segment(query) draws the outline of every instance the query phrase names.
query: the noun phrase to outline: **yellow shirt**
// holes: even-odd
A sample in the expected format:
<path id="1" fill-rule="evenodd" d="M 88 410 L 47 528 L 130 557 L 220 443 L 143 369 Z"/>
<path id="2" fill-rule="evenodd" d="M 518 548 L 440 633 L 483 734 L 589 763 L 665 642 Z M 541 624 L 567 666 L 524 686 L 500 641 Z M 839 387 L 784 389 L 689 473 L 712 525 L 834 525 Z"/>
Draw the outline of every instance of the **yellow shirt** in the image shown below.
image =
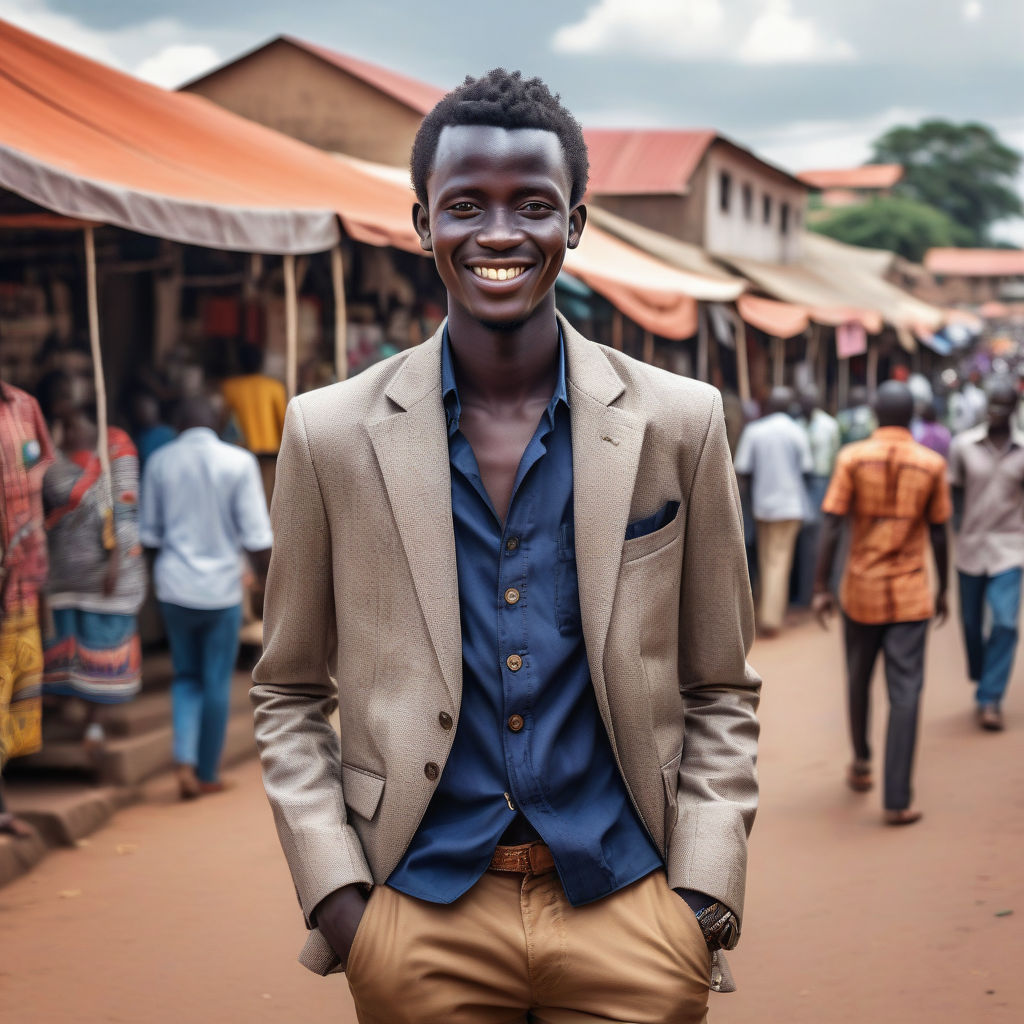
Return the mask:
<path id="1" fill-rule="evenodd" d="M 284 386 L 280 381 L 262 374 L 253 374 L 229 378 L 222 383 L 222 394 L 227 404 L 236 417 L 247 447 L 252 452 L 258 454 L 276 454 L 280 448 L 286 405 L 286 394 Z"/>

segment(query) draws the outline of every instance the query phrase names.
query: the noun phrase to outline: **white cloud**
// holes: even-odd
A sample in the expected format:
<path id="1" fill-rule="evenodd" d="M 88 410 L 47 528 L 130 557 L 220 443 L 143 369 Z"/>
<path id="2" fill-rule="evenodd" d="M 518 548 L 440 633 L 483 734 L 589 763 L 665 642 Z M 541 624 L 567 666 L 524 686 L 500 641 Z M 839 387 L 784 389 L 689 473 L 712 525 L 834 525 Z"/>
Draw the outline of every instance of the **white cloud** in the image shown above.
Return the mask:
<path id="1" fill-rule="evenodd" d="M 164 87 L 172 87 L 218 63 L 222 56 L 206 41 L 199 41 L 193 31 L 175 18 L 156 18 L 106 31 L 91 28 L 71 16 L 51 9 L 46 0 L 0 0 L 0 18 L 59 45 Z"/>
<path id="2" fill-rule="evenodd" d="M 219 63 L 219 55 L 212 47 L 202 44 L 170 44 L 141 62 L 133 71 L 137 76 L 152 83 L 168 88 L 174 88 Z"/>
<path id="3" fill-rule="evenodd" d="M 963 6 L 962 12 L 964 20 L 969 21 L 976 21 L 980 19 L 983 13 L 983 4 L 978 0 L 969 0 Z"/>
<path id="4" fill-rule="evenodd" d="M 725 14 L 721 0 L 600 0 L 583 15 L 582 21 L 559 28 L 553 38 L 553 46 L 557 51 L 569 53 L 604 53 L 616 51 L 641 55 L 678 57 L 699 56 L 721 48 L 726 43 Z"/>
<path id="5" fill-rule="evenodd" d="M 734 0 L 598 0 L 578 22 L 558 28 L 551 43 L 557 52 L 584 54 L 619 53 L 647 57 L 666 57 L 676 59 L 712 59 L 752 64 L 811 63 L 851 59 L 856 53 L 845 41 L 823 34 L 812 18 L 795 14 L 790 0 L 753 0 L 754 16 L 748 19 L 750 3 L 739 4 Z"/>
<path id="6" fill-rule="evenodd" d="M 750 64 L 818 63 L 852 59 L 857 55 L 849 44 L 839 38 L 831 38 L 820 31 L 811 18 L 798 16 L 793 10 L 791 0 L 767 0 L 740 44 L 738 54 L 741 61 Z"/>

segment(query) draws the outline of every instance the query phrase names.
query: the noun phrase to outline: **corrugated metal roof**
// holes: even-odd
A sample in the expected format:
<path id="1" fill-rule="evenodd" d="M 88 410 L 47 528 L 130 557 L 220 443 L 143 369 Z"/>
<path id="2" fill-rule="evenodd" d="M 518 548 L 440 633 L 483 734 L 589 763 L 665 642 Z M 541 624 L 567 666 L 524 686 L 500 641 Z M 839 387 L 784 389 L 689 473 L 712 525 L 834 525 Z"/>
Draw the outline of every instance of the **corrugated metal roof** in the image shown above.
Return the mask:
<path id="1" fill-rule="evenodd" d="M 590 166 L 589 191 L 594 194 L 686 194 L 690 180 L 717 134 L 711 130 L 585 129 L 584 133 L 589 152 Z"/>
<path id="2" fill-rule="evenodd" d="M 931 273 L 949 276 L 982 277 L 1024 276 L 1024 250 L 1006 249 L 940 248 L 933 248 L 925 254 L 924 265 Z"/>
<path id="3" fill-rule="evenodd" d="M 798 173 L 798 179 L 813 189 L 884 189 L 893 187 L 903 177 L 903 167 L 897 164 L 873 164 L 850 168 L 811 170 Z"/>

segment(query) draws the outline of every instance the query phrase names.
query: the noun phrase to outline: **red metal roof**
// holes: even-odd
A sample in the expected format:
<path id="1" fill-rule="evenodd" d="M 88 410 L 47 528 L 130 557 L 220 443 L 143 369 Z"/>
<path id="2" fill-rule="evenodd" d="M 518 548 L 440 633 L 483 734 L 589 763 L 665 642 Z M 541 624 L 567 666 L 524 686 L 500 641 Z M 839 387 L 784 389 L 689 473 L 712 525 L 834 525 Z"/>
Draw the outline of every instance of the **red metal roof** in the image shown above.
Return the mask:
<path id="1" fill-rule="evenodd" d="M 686 194 L 689 182 L 711 144 L 717 137 L 717 132 L 708 130 L 584 129 L 590 162 L 590 192 L 594 194 Z"/>
<path id="2" fill-rule="evenodd" d="M 426 115 L 445 94 L 447 91 L 380 66 L 289 35 L 280 37 L 295 46 L 313 54 L 371 85 L 421 114 Z"/>
<path id="3" fill-rule="evenodd" d="M 993 277 L 1024 276 L 1024 250 L 1011 249 L 933 248 L 926 253 L 924 263 L 927 270 L 934 274 L 949 276 L 978 277 Z"/>
<path id="4" fill-rule="evenodd" d="M 893 187 L 903 177 L 903 168 L 897 164 L 873 164 L 852 168 L 813 170 L 799 173 L 798 178 L 807 185 L 816 189 L 884 189 Z"/>

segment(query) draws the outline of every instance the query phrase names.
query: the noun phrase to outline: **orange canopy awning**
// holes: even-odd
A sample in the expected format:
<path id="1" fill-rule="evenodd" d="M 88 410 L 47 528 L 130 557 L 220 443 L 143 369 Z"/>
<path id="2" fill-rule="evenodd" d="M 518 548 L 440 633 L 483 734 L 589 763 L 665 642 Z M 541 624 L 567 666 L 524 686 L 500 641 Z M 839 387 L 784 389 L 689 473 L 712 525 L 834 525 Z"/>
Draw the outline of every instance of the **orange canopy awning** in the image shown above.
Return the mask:
<path id="1" fill-rule="evenodd" d="M 412 245 L 408 202 L 372 176 L 338 163 L 320 151 L 232 114 L 197 96 L 164 91 L 0 21 L 0 186 L 63 216 L 110 224 L 175 241 L 231 250 L 272 253 L 303 253 L 328 249 L 338 241 L 337 216 L 354 238 L 373 244 Z"/>
<path id="2" fill-rule="evenodd" d="M 737 308 L 742 319 L 747 323 L 770 336 L 786 339 L 800 334 L 807 330 L 810 320 L 806 307 L 743 293 L 737 300 Z"/>

